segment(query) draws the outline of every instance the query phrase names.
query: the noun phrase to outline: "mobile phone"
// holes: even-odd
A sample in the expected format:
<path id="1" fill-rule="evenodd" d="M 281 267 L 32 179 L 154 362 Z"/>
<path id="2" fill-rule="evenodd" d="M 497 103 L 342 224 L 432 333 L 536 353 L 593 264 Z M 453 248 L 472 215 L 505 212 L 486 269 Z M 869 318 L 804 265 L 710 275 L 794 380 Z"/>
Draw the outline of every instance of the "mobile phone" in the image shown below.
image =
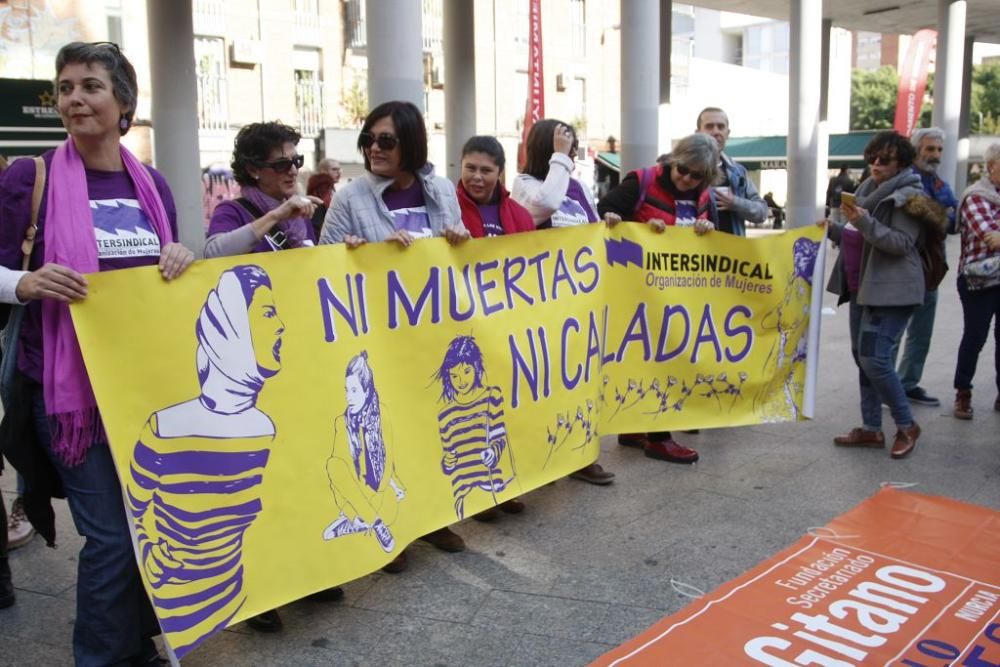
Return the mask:
<path id="1" fill-rule="evenodd" d="M 853 206 L 857 206 L 856 205 L 855 195 L 852 193 L 842 192 L 840 196 L 842 203 L 845 202 Z"/>

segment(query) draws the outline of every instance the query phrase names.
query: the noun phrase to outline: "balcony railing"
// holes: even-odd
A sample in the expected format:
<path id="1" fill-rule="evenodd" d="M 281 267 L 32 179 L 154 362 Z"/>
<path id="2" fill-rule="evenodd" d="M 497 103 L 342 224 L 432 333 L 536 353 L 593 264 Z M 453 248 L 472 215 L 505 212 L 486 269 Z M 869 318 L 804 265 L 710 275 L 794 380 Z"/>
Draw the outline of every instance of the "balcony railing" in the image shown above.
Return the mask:
<path id="1" fill-rule="evenodd" d="M 193 26 L 195 34 L 208 35 L 225 35 L 224 4 L 223 0 L 193 0 Z"/>
<path id="2" fill-rule="evenodd" d="M 366 28 L 365 21 L 366 13 L 364 0 L 348 0 L 345 4 L 345 20 L 344 24 L 345 36 L 344 41 L 346 47 L 355 50 L 360 50 L 365 48 L 366 44 Z"/>
<path id="3" fill-rule="evenodd" d="M 228 109 L 227 82 L 225 77 L 210 75 L 199 75 L 197 79 L 198 97 L 199 128 L 209 130 L 222 130 L 228 128 Z"/>
<path id="4" fill-rule="evenodd" d="M 324 85 L 322 81 L 306 80 L 300 80 L 296 84 L 295 98 L 299 129 L 303 137 L 317 137 L 322 131 L 325 123 L 324 102 Z"/>

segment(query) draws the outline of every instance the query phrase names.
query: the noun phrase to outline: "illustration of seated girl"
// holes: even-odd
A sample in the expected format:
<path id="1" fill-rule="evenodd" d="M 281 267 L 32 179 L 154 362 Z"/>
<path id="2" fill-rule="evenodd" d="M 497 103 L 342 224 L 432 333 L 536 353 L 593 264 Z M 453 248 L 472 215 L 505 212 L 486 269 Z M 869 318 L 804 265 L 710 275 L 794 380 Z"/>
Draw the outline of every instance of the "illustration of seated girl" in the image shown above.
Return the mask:
<path id="1" fill-rule="evenodd" d="M 442 387 L 441 400 L 444 404 L 438 415 L 438 426 L 443 450 L 442 471 L 451 478 L 455 510 L 459 520 L 465 517 L 465 499 L 474 492 L 486 495 L 495 507 L 498 503 L 497 495 L 508 489 L 515 480 L 516 471 L 504 421 L 504 399 L 501 389 L 496 386 L 485 386 L 483 382 L 485 373 L 482 352 L 472 336 L 460 336 L 451 341 L 442 364 L 435 374 Z"/>
<path id="2" fill-rule="evenodd" d="M 277 429 L 269 416 L 255 406 L 265 381 L 280 371 L 280 352 L 284 325 L 275 305 L 269 276 L 259 266 L 243 265 L 223 272 L 215 289 L 209 293 L 196 324 L 198 379 L 202 390 L 198 397 L 154 412 L 147 421 L 134 448 L 131 473 L 126 482 L 128 504 L 134 523 L 141 564 L 153 589 L 152 599 L 165 632 L 171 633 L 176 655 L 181 657 L 208 636 L 226 626 L 246 602 L 242 552 L 246 533 L 262 510 L 260 485 Z"/>
<path id="3" fill-rule="evenodd" d="M 384 551 L 393 552 L 395 541 L 390 529 L 397 516 L 399 503 L 405 498 L 405 490 L 397 474 L 390 444 L 391 428 L 382 420 L 381 405 L 366 350 L 350 360 L 345 371 L 346 411 L 335 419 L 333 450 L 326 467 L 335 502 L 340 509 L 340 514 L 324 531 L 324 540 L 360 533 L 372 534 Z"/>
<path id="4" fill-rule="evenodd" d="M 807 348 L 813 272 L 820 244 L 805 238 L 799 238 L 793 245 L 793 270 L 789 275 L 782 301 L 771 311 L 764 316 L 761 323 L 762 328 L 774 330 L 777 336 L 764 365 L 764 377 L 770 378 L 755 398 L 755 408 L 766 422 L 797 420 L 801 415 L 800 397 L 805 385 L 805 363 Z"/>

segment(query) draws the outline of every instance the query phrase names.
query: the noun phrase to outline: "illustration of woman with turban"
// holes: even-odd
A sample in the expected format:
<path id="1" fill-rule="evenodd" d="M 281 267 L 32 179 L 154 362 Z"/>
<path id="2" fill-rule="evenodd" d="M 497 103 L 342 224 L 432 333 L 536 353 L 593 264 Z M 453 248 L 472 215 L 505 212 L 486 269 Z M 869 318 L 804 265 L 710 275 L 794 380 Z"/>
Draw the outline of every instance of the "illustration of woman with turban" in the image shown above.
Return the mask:
<path id="1" fill-rule="evenodd" d="M 225 271 L 205 301 L 196 325 L 198 378 L 202 390 L 198 397 L 152 413 L 134 448 L 132 469 L 127 484 L 127 498 L 135 528 L 141 565 L 152 587 L 152 600 L 177 656 L 181 657 L 205 638 L 229 624 L 246 601 L 242 552 L 246 533 L 262 510 L 260 485 L 276 433 L 275 424 L 255 405 L 266 380 L 280 371 L 283 324 L 276 309 L 269 275 L 258 266 L 244 265 Z"/>
<path id="2" fill-rule="evenodd" d="M 798 238 L 793 245 L 793 269 L 790 274 L 782 301 L 762 319 L 761 328 L 774 330 L 777 336 L 764 365 L 764 377 L 770 378 L 755 398 L 755 409 L 765 422 L 795 421 L 801 416 L 800 397 L 805 384 L 805 363 L 808 340 L 807 336 L 810 312 L 813 273 L 820 244 L 805 238 Z"/>
<path id="3" fill-rule="evenodd" d="M 388 436 L 391 431 L 383 421 L 381 405 L 366 351 L 362 352 L 351 359 L 347 366 L 345 383 L 346 407 L 344 414 L 337 417 L 334 424 L 334 443 L 332 453 L 327 463 L 327 471 L 335 502 L 340 509 L 340 515 L 324 530 L 324 539 L 328 540 L 359 533 L 372 534 L 385 552 L 393 552 L 396 540 L 389 529 L 398 514 L 398 505 L 405 497 L 405 490 L 398 478 Z"/>
<path id="4" fill-rule="evenodd" d="M 506 490 L 515 481 L 516 471 L 504 421 L 503 396 L 500 387 L 484 385 L 485 370 L 481 350 L 472 336 L 460 336 L 453 339 L 446 352 L 444 360 L 435 375 L 442 385 L 441 401 L 445 404 L 438 414 L 439 432 L 443 449 L 442 470 L 451 479 L 455 510 L 459 520 L 465 517 L 465 500 L 473 492 L 488 494 L 494 505 L 498 505 L 497 495 Z"/>

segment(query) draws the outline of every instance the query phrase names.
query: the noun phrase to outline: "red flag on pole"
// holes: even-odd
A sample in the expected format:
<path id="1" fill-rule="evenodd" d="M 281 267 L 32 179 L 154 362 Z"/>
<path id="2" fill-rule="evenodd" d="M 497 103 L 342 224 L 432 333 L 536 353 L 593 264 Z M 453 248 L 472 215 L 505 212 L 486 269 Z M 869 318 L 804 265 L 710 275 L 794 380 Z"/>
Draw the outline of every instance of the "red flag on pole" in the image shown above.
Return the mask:
<path id="1" fill-rule="evenodd" d="M 924 29 L 917 32 L 912 39 L 901 67 L 894 127 L 895 130 L 904 136 L 910 136 L 919 119 L 927 80 L 930 54 L 936 46 L 936 31 L 928 29 Z"/>
<path id="2" fill-rule="evenodd" d="M 541 0 L 530 0 L 529 31 L 528 87 L 524 120 L 518 158 L 519 167 L 523 167 L 526 159 L 526 148 L 527 138 L 534 123 L 544 118 L 544 88 L 541 13 Z"/>

